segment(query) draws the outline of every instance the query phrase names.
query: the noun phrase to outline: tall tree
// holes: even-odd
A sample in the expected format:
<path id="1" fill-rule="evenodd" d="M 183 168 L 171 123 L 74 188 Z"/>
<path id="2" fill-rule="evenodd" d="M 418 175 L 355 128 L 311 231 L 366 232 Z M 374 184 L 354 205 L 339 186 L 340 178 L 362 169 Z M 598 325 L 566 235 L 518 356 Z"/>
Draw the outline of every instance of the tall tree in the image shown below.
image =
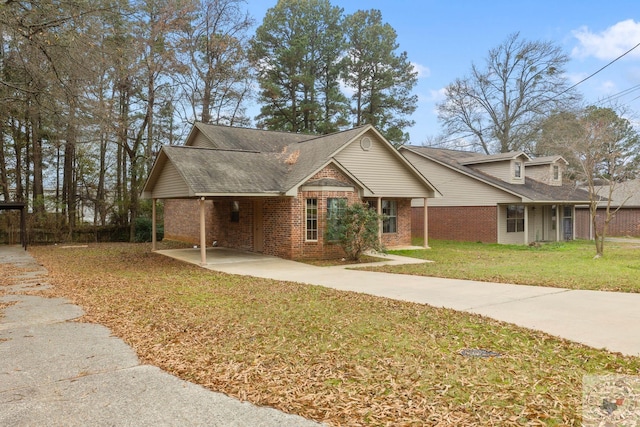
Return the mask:
<path id="1" fill-rule="evenodd" d="M 439 118 L 450 136 L 467 136 L 475 149 L 488 153 L 522 150 L 531 152 L 531 144 L 534 140 L 542 120 L 553 112 L 565 110 L 577 101 L 578 96 L 569 87 L 564 71 L 568 56 L 558 47 L 549 42 L 524 40 L 516 33 L 511 35 L 499 46 L 490 50 L 483 68 L 472 63 L 470 76 L 457 79 L 446 88 L 446 99 L 437 106 Z"/>
<path id="2" fill-rule="evenodd" d="M 417 95 L 410 94 L 417 82 L 417 73 L 408 59 L 406 52 L 396 53 L 399 47 L 395 30 L 387 23 L 383 23 L 381 13 L 378 9 L 377 10 L 359 11 L 347 17 L 345 21 L 348 44 L 343 76 L 346 83 L 354 92 L 351 98 L 353 103 L 352 110 L 355 125 L 371 124 L 377 127 L 388 140 L 396 144 L 406 142 L 410 136 L 403 129 L 415 123 L 406 117 L 410 115 L 417 109 Z"/>
<path id="3" fill-rule="evenodd" d="M 628 120 L 624 118 L 613 108 L 590 106 L 577 113 L 564 112 L 549 118 L 542 127 L 539 148 L 541 155 L 553 152 L 561 154 L 569 161 L 575 179 L 584 184 L 589 193 L 591 219 L 596 249 L 596 257 L 601 257 L 604 252 L 604 243 L 609 224 L 617 211 L 624 205 L 625 200 L 616 206 L 612 206 L 612 199 L 616 189 L 623 181 L 636 178 L 640 164 L 640 136 Z M 599 221 L 598 209 L 604 204 L 603 220 Z"/>
<path id="4" fill-rule="evenodd" d="M 182 34 L 180 44 L 183 55 L 182 61 L 187 71 L 179 79 L 190 105 L 192 118 L 207 123 L 230 125 L 248 125 L 250 120 L 245 114 L 245 103 L 249 96 L 252 80 L 247 55 L 248 31 L 254 22 L 243 9 L 244 0 L 201 0 L 195 17 Z"/>
<path id="5" fill-rule="evenodd" d="M 345 123 L 346 104 L 344 96 L 339 90 L 339 68 L 344 45 L 344 35 L 341 29 L 342 9 L 331 5 L 328 0 L 279 0 L 276 6 L 268 10 L 263 22 L 251 42 L 250 57 L 257 71 L 257 77 L 261 90 L 259 100 L 263 105 L 257 124 L 268 129 L 310 133 L 326 133 L 336 130 Z"/>

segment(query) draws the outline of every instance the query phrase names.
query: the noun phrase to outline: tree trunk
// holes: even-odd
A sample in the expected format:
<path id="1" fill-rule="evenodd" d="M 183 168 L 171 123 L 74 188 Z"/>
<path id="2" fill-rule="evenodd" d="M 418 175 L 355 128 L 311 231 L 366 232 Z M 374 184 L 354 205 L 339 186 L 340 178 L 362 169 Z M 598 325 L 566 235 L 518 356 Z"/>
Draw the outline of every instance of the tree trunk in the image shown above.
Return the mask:
<path id="1" fill-rule="evenodd" d="M 42 146 L 41 131 L 40 133 L 41 123 L 40 109 L 39 105 L 34 105 L 31 114 L 31 132 L 32 152 L 33 174 L 33 185 L 32 190 L 33 204 L 32 208 L 36 218 L 40 218 L 45 214 L 43 179 L 43 167 Z"/>
<path id="2" fill-rule="evenodd" d="M 8 181 L 5 155 L 4 134 L 4 128 L 0 128 L 0 185 L 2 188 L 2 193 L 4 201 L 8 202 L 10 200 L 9 185 Z"/>

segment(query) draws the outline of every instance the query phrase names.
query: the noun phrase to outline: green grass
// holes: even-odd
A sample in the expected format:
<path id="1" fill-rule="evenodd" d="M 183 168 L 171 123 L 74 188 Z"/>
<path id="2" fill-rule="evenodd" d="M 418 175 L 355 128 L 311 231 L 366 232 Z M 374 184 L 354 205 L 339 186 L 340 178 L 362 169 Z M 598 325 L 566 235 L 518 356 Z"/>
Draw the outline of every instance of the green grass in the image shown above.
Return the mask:
<path id="1" fill-rule="evenodd" d="M 434 261 L 426 264 L 376 267 L 371 270 L 406 274 L 510 283 L 579 289 L 633 292 L 640 292 L 640 245 L 622 242 L 606 242 L 604 258 L 594 259 L 595 251 L 593 242 L 578 241 L 544 244 L 540 246 L 521 246 L 430 240 L 431 249 L 392 251 L 391 253 Z"/>
<path id="2" fill-rule="evenodd" d="M 580 425 L 582 379 L 585 374 L 639 374 L 640 359 L 606 352 L 472 314 L 315 286 L 212 272 L 149 252 L 149 245 L 103 244 L 82 249 L 34 248 L 29 249 L 49 271 L 54 295 L 68 297 L 85 309 L 88 320 L 104 324 L 134 347 L 141 359 L 185 379 L 256 404 L 270 406 L 334 425 L 431 425 L 454 426 L 487 425 Z M 498 351 L 502 356 L 484 359 L 463 357 L 459 352 L 467 347 Z M 493 248 L 498 254 L 505 248 Z"/>

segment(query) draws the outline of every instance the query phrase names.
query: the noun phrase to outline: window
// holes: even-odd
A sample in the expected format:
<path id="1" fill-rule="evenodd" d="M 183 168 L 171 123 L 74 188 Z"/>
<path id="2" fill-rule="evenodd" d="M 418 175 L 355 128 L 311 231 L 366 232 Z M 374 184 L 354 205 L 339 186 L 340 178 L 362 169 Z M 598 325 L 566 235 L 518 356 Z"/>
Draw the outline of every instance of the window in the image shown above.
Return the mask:
<path id="1" fill-rule="evenodd" d="M 382 200 L 382 213 L 384 217 L 383 222 L 383 233 L 397 233 L 397 202 L 392 200 Z"/>
<path id="2" fill-rule="evenodd" d="M 338 241 L 339 230 L 337 230 L 338 220 L 343 213 L 345 208 L 347 205 L 347 200 L 343 198 L 327 198 L 327 216 L 326 214 L 327 221 L 327 241 Z"/>
<path id="3" fill-rule="evenodd" d="M 306 199 L 306 241 L 314 241 L 318 240 L 318 203 L 317 199 L 313 198 L 314 199 Z"/>
<path id="4" fill-rule="evenodd" d="M 507 208 L 507 232 L 524 232 L 524 205 L 508 205 Z"/>
<path id="5" fill-rule="evenodd" d="M 239 201 L 232 201 L 231 204 L 231 212 L 230 221 L 233 222 L 239 222 L 240 215 L 239 214 Z"/>
<path id="6" fill-rule="evenodd" d="M 342 213 L 346 204 L 346 199 L 342 198 L 327 198 L 327 221 L 336 221 Z"/>
<path id="7" fill-rule="evenodd" d="M 553 179 L 557 181 L 558 179 L 559 181 L 559 167 L 558 165 L 554 165 L 553 168 Z"/>
<path id="8" fill-rule="evenodd" d="M 518 161 L 517 160 L 514 164 L 514 177 L 517 178 L 521 178 L 522 176 L 522 162 Z"/>

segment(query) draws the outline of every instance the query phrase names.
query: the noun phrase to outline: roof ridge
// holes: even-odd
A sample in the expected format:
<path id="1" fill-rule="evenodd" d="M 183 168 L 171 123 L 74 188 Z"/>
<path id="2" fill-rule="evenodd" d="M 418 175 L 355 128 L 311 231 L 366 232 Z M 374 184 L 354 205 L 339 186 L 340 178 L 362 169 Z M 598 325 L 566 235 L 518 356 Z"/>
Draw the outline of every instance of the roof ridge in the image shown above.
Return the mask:
<path id="1" fill-rule="evenodd" d="M 170 148 L 179 148 L 199 150 L 218 151 L 237 152 L 258 153 L 262 153 L 262 151 L 242 149 L 227 148 L 209 147 L 201 147 L 181 145 L 164 145 L 163 148 L 167 147 Z"/>

